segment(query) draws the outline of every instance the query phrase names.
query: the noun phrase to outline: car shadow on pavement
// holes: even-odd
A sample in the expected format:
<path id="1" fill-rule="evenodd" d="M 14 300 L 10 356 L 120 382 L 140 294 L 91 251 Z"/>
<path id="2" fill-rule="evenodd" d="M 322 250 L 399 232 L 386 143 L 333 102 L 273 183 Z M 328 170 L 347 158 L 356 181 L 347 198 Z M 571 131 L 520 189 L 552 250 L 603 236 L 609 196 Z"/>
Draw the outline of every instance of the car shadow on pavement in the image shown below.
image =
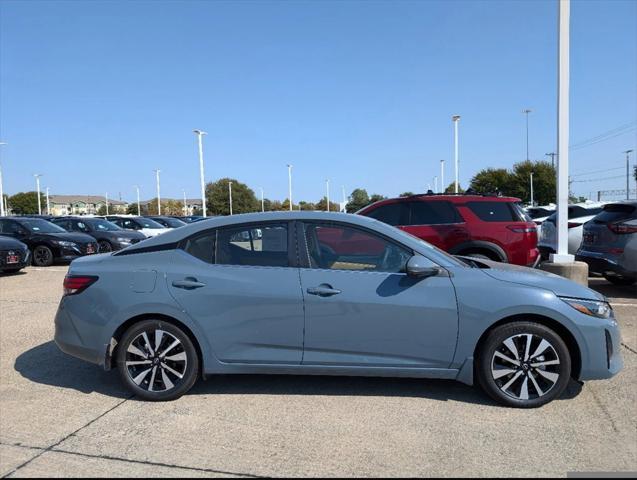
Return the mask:
<path id="1" fill-rule="evenodd" d="M 347 396 L 408 397 L 447 401 L 454 401 L 481 405 L 494 406 L 499 405 L 479 389 L 451 380 L 439 380 L 404 378 L 323 376 L 305 375 L 247 375 L 212 375 L 205 381 L 199 381 L 187 395 L 314 395 Z M 15 370 L 25 378 L 36 383 L 74 390 L 86 394 L 94 392 L 113 397 L 122 398 L 130 397 L 130 393 L 121 382 L 117 371 L 106 372 L 100 367 L 71 357 L 60 351 L 53 341 L 49 341 L 23 353 L 15 360 Z M 574 398 L 581 392 L 581 386 L 572 380 L 559 400 Z"/>
<path id="2" fill-rule="evenodd" d="M 634 285 L 627 286 L 615 285 L 601 278 L 589 278 L 589 288 L 590 288 L 610 298 L 637 299 L 637 287 Z"/>
<path id="3" fill-rule="evenodd" d="M 122 384 L 116 371 L 106 372 L 100 367 L 74 358 L 61 352 L 52 340 L 26 351 L 17 357 L 14 366 L 15 370 L 23 377 L 33 382 L 58 387 L 75 390 L 86 394 L 94 392 L 118 398 L 126 398 L 131 395 Z"/>

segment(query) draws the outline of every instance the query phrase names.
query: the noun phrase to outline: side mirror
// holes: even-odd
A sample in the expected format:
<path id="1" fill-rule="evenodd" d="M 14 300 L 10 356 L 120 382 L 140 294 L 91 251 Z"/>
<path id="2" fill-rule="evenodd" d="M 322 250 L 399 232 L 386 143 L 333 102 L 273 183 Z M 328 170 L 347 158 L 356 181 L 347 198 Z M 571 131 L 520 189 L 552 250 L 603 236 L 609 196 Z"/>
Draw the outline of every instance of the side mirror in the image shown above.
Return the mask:
<path id="1" fill-rule="evenodd" d="M 425 278 L 435 276 L 440 273 L 440 268 L 424 256 L 418 255 L 413 255 L 408 261 L 406 267 L 407 275 L 413 278 Z"/>

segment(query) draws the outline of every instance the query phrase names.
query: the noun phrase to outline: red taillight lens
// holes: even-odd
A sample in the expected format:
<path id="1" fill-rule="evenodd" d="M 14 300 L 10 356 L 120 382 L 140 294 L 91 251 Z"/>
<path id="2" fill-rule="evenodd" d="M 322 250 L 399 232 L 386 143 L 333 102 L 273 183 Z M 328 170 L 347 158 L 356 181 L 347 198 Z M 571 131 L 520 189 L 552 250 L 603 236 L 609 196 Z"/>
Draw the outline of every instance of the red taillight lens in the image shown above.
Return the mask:
<path id="1" fill-rule="evenodd" d="M 625 223 L 608 223 L 607 226 L 611 231 L 617 234 L 622 234 L 637 233 L 637 225 L 629 225 Z"/>
<path id="2" fill-rule="evenodd" d="M 80 293 L 98 280 L 98 276 L 89 276 L 71 275 L 67 275 L 64 280 L 63 286 L 64 288 L 64 296 L 72 295 Z"/>
<path id="3" fill-rule="evenodd" d="M 570 230 L 570 228 L 574 228 L 580 226 L 581 226 L 581 224 L 572 222 L 568 222 L 567 225 Z"/>
<path id="4" fill-rule="evenodd" d="M 510 225 L 506 227 L 512 231 L 516 233 L 530 233 L 537 232 L 537 227 L 523 226 Z"/>

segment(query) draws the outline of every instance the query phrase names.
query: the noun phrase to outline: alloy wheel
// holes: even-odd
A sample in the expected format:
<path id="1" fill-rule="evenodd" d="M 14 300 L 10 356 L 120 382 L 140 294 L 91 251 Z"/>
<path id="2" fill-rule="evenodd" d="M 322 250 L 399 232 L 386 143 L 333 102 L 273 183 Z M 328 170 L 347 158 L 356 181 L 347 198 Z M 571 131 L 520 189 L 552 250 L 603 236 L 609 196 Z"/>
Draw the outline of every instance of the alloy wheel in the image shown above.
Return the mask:
<path id="1" fill-rule="evenodd" d="M 491 374 L 496 385 L 503 393 L 517 400 L 533 400 L 547 395 L 557 383 L 560 377 L 560 359 L 556 349 L 548 340 L 536 334 L 524 333 L 508 337 L 496 348 L 491 361 Z"/>
<path id="2" fill-rule="evenodd" d="M 103 240 L 99 242 L 98 247 L 99 253 L 105 253 L 113 251 L 110 242 Z"/>
<path id="3" fill-rule="evenodd" d="M 34 254 L 34 258 L 36 265 L 47 265 L 50 261 L 51 257 L 51 253 L 49 249 L 45 247 L 36 247 Z"/>
<path id="4" fill-rule="evenodd" d="M 173 389 L 180 384 L 186 372 L 188 359 L 186 351 L 181 341 L 171 333 L 160 329 L 151 329 L 138 334 L 129 344 L 126 353 L 125 366 L 131 380 L 139 387 L 150 392 L 166 392 Z"/>

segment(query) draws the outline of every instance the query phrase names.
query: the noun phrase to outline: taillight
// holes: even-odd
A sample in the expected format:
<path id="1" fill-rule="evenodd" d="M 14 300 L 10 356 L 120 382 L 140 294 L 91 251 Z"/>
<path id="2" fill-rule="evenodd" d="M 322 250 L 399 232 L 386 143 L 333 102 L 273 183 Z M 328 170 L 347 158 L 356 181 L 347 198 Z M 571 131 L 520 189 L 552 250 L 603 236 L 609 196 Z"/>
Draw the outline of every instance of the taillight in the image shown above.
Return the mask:
<path id="1" fill-rule="evenodd" d="M 581 225 L 581 224 L 573 222 L 568 222 L 567 225 L 569 229 L 577 227 Z"/>
<path id="2" fill-rule="evenodd" d="M 608 223 L 607 226 L 611 231 L 617 234 L 622 234 L 637 233 L 637 225 L 629 225 L 625 223 Z"/>
<path id="3" fill-rule="evenodd" d="M 516 233 L 530 233 L 537 232 L 537 227 L 523 226 L 510 225 L 506 227 L 512 231 Z"/>
<path id="4" fill-rule="evenodd" d="M 66 275 L 63 283 L 64 291 L 64 296 L 77 294 L 83 291 L 98 280 L 98 276 L 96 276 Z"/>

